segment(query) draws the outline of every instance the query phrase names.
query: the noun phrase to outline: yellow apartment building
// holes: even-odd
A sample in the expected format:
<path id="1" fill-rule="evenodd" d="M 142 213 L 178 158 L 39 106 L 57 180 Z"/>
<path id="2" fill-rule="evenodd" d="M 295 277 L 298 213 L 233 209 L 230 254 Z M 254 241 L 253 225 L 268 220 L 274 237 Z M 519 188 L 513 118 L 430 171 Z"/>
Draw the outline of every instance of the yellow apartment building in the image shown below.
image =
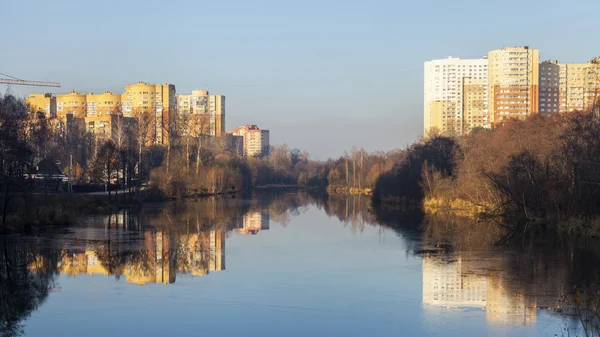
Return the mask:
<path id="1" fill-rule="evenodd" d="M 177 105 L 175 85 L 169 84 L 151 84 L 143 82 L 139 82 L 135 84 L 126 85 L 125 91 L 121 97 L 123 115 L 126 117 L 139 117 L 144 116 L 148 118 L 148 132 L 147 143 L 152 144 L 167 145 L 169 140 L 169 133 L 176 114 Z"/>
<path id="2" fill-rule="evenodd" d="M 538 113 L 539 107 L 539 50 L 533 49 L 528 46 L 519 46 L 515 47 L 508 47 L 497 50 L 493 50 L 488 53 L 488 106 L 491 122 L 497 125 L 511 119 L 523 119 L 532 114 Z"/>
<path id="3" fill-rule="evenodd" d="M 49 118 L 56 117 L 56 98 L 50 93 L 44 93 L 42 94 L 30 94 L 26 99 L 26 104 L 28 104 L 31 111 L 34 112 L 43 111 L 46 117 Z"/>
<path id="4" fill-rule="evenodd" d="M 78 93 L 73 91 L 67 94 L 57 94 L 56 97 L 57 111 L 56 115 L 59 120 L 64 121 L 67 114 L 71 114 L 75 118 L 83 118 L 86 113 L 86 95 Z"/>
<path id="5" fill-rule="evenodd" d="M 487 88 L 488 74 L 488 62 L 487 58 L 471 59 L 463 59 L 450 57 L 446 59 L 433 60 L 424 63 L 424 135 L 427 136 L 436 131 L 446 134 L 461 135 L 468 132 L 474 127 L 489 127 L 489 118 L 487 114 L 487 90 L 481 88 Z"/>
<path id="6" fill-rule="evenodd" d="M 206 135 L 216 137 L 221 137 L 225 135 L 225 95 L 210 95 L 207 90 L 193 90 L 191 95 L 177 95 L 177 110 L 184 125 L 185 132 L 189 131 L 193 135 Z"/>
<path id="7" fill-rule="evenodd" d="M 90 93 L 86 95 L 87 112 L 87 116 L 99 115 L 104 114 L 121 114 L 121 95 L 109 92 L 105 92 L 101 94 L 96 94 Z"/>
<path id="8" fill-rule="evenodd" d="M 459 81 L 457 100 L 458 109 L 462 112 L 461 120 L 462 122 L 461 129 L 463 132 L 467 132 L 475 128 L 490 128 L 490 123 L 488 110 L 487 89 L 487 82 L 483 80 L 470 77 L 462 77 Z"/>
<path id="9" fill-rule="evenodd" d="M 586 63 L 571 64 L 561 63 L 557 61 L 545 61 L 540 64 L 540 113 L 545 114 L 561 113 L 589 109 L 600 99 L 600 58 L 595 58 Z"/>

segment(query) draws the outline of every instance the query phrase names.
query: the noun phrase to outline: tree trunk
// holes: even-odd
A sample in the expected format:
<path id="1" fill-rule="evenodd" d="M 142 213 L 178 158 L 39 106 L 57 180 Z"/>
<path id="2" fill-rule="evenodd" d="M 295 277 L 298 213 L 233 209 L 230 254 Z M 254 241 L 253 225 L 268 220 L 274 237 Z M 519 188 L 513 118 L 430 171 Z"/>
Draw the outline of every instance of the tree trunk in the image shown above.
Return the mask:
<path id="1" fill-rule="evenodd" d="M 137 179 L 138 177 L 137 186 L 137 191 L 139 197 L 139 194 L 141 186 L 141 182 L 142 162 L 142 151 L 143 149 L 141 143 L 140 143 L 138 151 L 138 166 Z"/>
<path id="2" fill-rule="evenodd" d="M 170 158 L 171 143 L 172 142 L 168 141 L 167 150 L 167 154 L 166 171 L 167 175 L 169 174 Z"/>
<path id="3" fill-rule="evenodd" d="M 189 171 L 190 162 L 189 145 L 189 135 L 187 135 L 186 138 L 186 166 Z"/>
<path id="4" fill-rule="evenodd" d="M 199 173 L 200 159 L 201 143 L 201 136 L 199 136 L 198 139 L 198 146 L 196 160 L 196 176 L 197 178 Z"/>
<path id="5" fill-rule="evenodd" d="M 4 232 L 6 222 L 7 210 L 9 202 L 9 187 L 7 182 L 5 185 L 4 191 L 3 206 L 3 210 L 2 223 L 3 227 L 2 228 L 2 232 Z"/>

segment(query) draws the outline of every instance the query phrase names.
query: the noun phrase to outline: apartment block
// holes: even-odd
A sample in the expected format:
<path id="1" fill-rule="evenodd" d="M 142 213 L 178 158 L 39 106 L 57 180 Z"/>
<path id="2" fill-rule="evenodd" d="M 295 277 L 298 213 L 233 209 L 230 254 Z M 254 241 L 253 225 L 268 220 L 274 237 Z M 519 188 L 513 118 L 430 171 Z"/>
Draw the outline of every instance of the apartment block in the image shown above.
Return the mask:
<path id="1" fill-rule="evenodd" d="M 170 130 L 176 115 L 177 105 L 175 85 L 169 84 L 150 84 L 143 82 L 139 82 L 135 84 L 126 85 L 125 92 L 121 95 L 122 109 L 124 117 L 134 117 L 147 119 L 148 129 L 147 144 L 155 144 L 164 145 L 168 144 Z"/>
<path id="2" fill-rule="evenodd" d="M 66 115 L 71 115 L 75 118 L 83 118 L 86 113 L 86 95 L 72 91 L 67 94 L 57 94 L 56 97 L 57 110 L 56 117 L 61 121 L 66 121 Z"/>
<path id="3" fill-rule="evenodd" d="M 435 130 L 445 133 L 457 134 L 459 135 L 467 132 L 476 127 L 489 127 L 489 122 L 487 106 L 487 90 L 482 90 L 488 86 L 488 60 L 484 58 L 478 59 L 462 59 L 449 57 L 451 58 L 428 61 L 424 65 L 424 134 L 426 135 Z"/>
<path id="4" fill-rule="evenodd" d="M 121 95 L 109 92 L 105 92 L 101 94 L 94 94 L 90 93 L 86 95 L 86 104 L 87 108 L 86 115 L 89 116 L 93 115 L 112 114 L 121 114 Z"/>
<path id="5" fill-rule="evenodd" d="M 600 98 L 600 58 L 595 58 L 586 63 L 574 64 L 559 63 L 558 61 L 545 61 L 540 64 L 540 91 L 539 95 L 540 105 L 540 113 L 548 115 L 555 113 L 562 113 L 588 109 L 594 105 Z"/>
<path id="6" fill-rule="evenodd" d="M 125 117 L 120 114 L 98 114 L 94 115 L 89 115 L 84 118 L 85 126 L 85 130 L 101 138 L 107 139 L 111 139 L 118 144 L 123 144 L 130 135 L 128 130 L 135 130 L 135 126 L 137 125 L 137 119 L 133 117 Z"/>
<path id="7" fill-rule="evenodd" d="M 504 122 L 511 119 L 523 119 L 539 111 L 539 50 L 533 49 L 528 46 L 519 46 L 515 47 L 508 47 L 497 50 L 493 50 L 488 53 L 488 108 L 491 120 L 496 125 L 500 125 Z"/>
<path id="8" fill-rule="evenodd" d="M 50 93 L 45 93 L 41 94 L 31 94 L 26 98 L 26 102 L 31 110 L 36 112 L 43 111 L 46 117 L 49 118 L 56 117 L 56 98 Z"/>
<path id="9" fill-rule="evenodd" d="M 177 107 L 181 122 L 183 123 L 184 132 L 188 132 L 192 135 L 206 135 L 214 137 L 221 137 L 225 135 L 225 96 L 221 95 L 210 95 L 207 90 L 193 90 L 191 95 L 177 95 Z"/>
<path id="10" fill-rule="evenodd" d="M 242 137 L 243 141 L 242 151 L 243 155 L 247 157 L 267 155 L 269 153 L 270 145 L 270 134 L 268 130 L 263 130 L 259 129 L 257 125 L 245 125 L 237 128 L 233 131 L 227 132 L 233 136 Z"/>

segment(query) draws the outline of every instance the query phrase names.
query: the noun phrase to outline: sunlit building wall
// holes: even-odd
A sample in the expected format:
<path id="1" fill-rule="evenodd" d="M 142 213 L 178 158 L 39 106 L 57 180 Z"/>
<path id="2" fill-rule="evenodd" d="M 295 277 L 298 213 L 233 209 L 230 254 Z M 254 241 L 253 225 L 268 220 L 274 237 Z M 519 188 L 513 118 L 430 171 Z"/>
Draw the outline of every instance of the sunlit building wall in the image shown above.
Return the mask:
<path id="1" fill-rule="evenodd" d="M 490 112 L 491 121 L 496 125 L 500 125 L 509 119 L 524 119 L 528 116 L 539 112 L 539 68 L 540 64 L 539 51 L 528 46 L 517 46 L 489 51 L 488 56 L 488 95 L 489 101 L 488 108 Z"/>
<path id="2" fill-rule="evenodd" d="M 121 95 L 109 92 L 105 92 L 101 94 L 96 94 L 90 93 L 86 95 L 87 112 L 87 116 L 103 114 L 121 114 Z"/>
<path id="3" fill-rule="evenodd" d="M 208 91 L 204 90 L 193 90 L 191 95 L 177 95 L 177 107 L 180 119 L 184 123 L 184 127 L 192 136 L 205 135 L 215 137 L 221 137 L 225 135 L 225 96 L 221 95 L 210 95 Z"/>
<path id="4" fill-rule="evenodd" d="M 428 135 L 435 130 L 442 133 L 461 134 L 469 131 L 472 126 L 488 127 L 487 112 L 487 90 L 481 90 L 479 86 L 487 86 L 488 71 L 488 62 L 486 58 L 476 59 L 462 59 L 449 57 L 451 58 L 428 61 L 424 65 L 424 135 Z M 469 108 L 465 112 L 465 107 Z"/>
<path id="5" fill-rule="evenodd" d="M 44 93 L 40 94 L 31 94 L 26 98 L 26 102 L 29 106 L 31 110 L 36 112 L 43 111 L 46 117 L 49 118 L 56 117 L 56 110 L 57 106 L 56 101 L 56 97 L 49 93 Z"/>
<path id="6" fill-rule="evenodd" d="M 257 125 L 247 125 L 238 127 L 233 131 L 228 131 L 228 133 L 234 136 L 242 137 L 243 151 L 243 155 L 247 157 L 253 157 L 267 155 L 270 150 L 270 135 L 269 130 L 261 130 Z"/>
<path id="7" fill-rule="evenodd" d="M 86 95 L 75 92 L 71 92 L 67 94 L 57 94 L 56 97 L 57 111 L 56 115 L 59 120 L 64 121 L 66 120 L 66 115 L 71 115 L 75 118 L 83 118 L 86 113 Z"/>
<path id="8" fill-rule="evenodd" d="M 585 110 L 591 108 L 594 104 L 600 100 L 600 58 L 595 58 L 586 63 L 571 64 L 561 63 L 557 61 L 545 61 L 540 64 L 540 72 L 539 76 L 540 90 L 540 113 L 548 115 L 551 114 Z"/>
<path id="9" fill-rule="evenodd" d="M 152 84 L 141 82 L 135 84 L 126 85 L 125 91 L 121 96 L 123 116 L 147 119 L 148 129 L 147 143 L 151 145 L 155 144 L 162 145 L 168 144 L 170 130 L 173 125 L 177 110 L 176 90 L 174 85 L 170 84 Z"/>

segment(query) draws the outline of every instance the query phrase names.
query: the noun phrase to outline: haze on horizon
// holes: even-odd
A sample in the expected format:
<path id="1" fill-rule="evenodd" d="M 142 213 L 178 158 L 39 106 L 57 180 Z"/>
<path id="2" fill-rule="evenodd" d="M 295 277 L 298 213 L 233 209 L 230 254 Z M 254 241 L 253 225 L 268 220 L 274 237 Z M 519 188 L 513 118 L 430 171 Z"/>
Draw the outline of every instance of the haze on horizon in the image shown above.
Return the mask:
<path id="1" fill-rule="evenodd" d="M 405 3 L 400 1 L 257 1 L 122 1 L 109 0 L 102 2 L 9 0 L 2 5 L 3 17 L 0 26 L 4 39 L 0 54 L 0 72 L 24 79 L 61 81 L 62 89 L 10 86 L 13 93 L 23 97 L 32 92 L 82 92 L 123 91 L 126 84 L 141 81 L 176 84 L 177 93 L 187 93 L 196 88 L 227 96 L 226 125 L 228 129 L 244 124 L 256 124 L 271 131 L 271 142 L 305 150 L 318 159 L 340 156 L 355 145 L 370 151 L 404 147 L 421 135 L 423 119 L 423 61 L 451 56 L 469 58 L 485 56 L 489 50 L 512 45 L 529 45 L 541 51 L 541 59 L 557 59 L 563 62 L 583 62 L 599 54 L 598 43 L 594 43 L 589 24 L 596 21 L 600 2 L 584 0 L 571 7 L 556 0 L 541 2 L 508 0 L 502 3 L 470 0 L 454 3 L 438 0 Z M 0 84 L 3 93 L 8 87 Z"/>

